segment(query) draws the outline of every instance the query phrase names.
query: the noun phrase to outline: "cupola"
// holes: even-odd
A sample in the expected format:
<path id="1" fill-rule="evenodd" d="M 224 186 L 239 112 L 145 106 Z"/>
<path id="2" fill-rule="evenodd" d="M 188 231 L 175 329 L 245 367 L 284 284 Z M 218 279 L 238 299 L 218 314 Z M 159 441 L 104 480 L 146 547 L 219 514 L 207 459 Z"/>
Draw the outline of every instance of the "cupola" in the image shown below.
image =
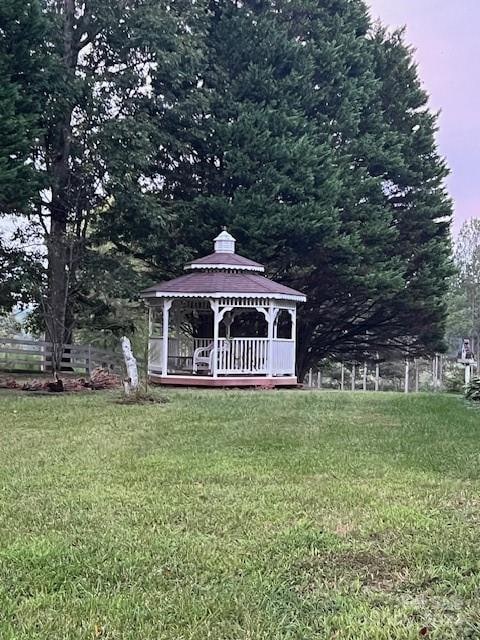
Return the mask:
<path id="1" fill-rule="evenodd" d="M 227 230 L 224 226 L 222 231 L 214 240 L 214 249 L 215 253 L 235 253 L 235 246 L 236 240 Z"/>

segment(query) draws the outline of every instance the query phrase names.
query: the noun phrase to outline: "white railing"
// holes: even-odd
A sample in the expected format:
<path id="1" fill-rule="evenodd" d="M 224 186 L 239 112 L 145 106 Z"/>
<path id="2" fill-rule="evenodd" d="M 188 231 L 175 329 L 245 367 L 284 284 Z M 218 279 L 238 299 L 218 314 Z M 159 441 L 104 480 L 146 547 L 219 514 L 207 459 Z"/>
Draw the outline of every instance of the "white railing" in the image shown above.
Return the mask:
<path id="1" fill-rule="evenodd" d="M 148 362 L 149 370 L 156 371 L 161 370 L 162 366 L 163 346 L 163 342 L 161 337 L 149 337 L 149 347 Z"/>
<path id="2" fill-rule="evenodd" d="M 217 356 L 217 373 L 222 374 L 266 374 L 268 371 L 268 338 L 231 338 L 233 339 L 220 338 Z"/>
<path id="3" fill-rule="evenodd" d="M 195 349 L 207 346 L 213 342 L 213 338 L 193 338 L 186 336 L 178 338 L 169 337 L 168 342 L 168 367 L 169 371 L 179 369 L 192 369 L 193 363 L 193 356 Z M 149 341 L 149 366 L 151 370 L 156 372 L 162 369 L 163 361 L 163 338 L 160 336 L 150 336 Z"/>
<path id="4" fill-rule="evenodd" d="M 273 375 L 295 375 L 295 342 L 292 340 L 278 339 L 274 339 L 272 347 L 272 352 L 273 364 L 272 369 Z"/>
<path id="5" fill-rule="evenodd" d="M 236 374 L 265 375 L 269 373 L 269 349 L 268 338 L 219 338 L 217 356 L 217 373 L 221 375 Z M 200 347 L 207 347 L 213 343 L 213 338 L 169 338 L 168 365 L 169 373 L 176 370 L 191 371 L 193 367 L 193 356 L 194 350 Z M 272 343 L 272 364 L 271 371 L 274 376 L 295 375 L 295 344 L 294 340 L 274 339 Z M 162 370 L 162 351 L 163 343 L 161 337 L 151 337 L 149 345 L 149 364 L 152 371 Z"/>

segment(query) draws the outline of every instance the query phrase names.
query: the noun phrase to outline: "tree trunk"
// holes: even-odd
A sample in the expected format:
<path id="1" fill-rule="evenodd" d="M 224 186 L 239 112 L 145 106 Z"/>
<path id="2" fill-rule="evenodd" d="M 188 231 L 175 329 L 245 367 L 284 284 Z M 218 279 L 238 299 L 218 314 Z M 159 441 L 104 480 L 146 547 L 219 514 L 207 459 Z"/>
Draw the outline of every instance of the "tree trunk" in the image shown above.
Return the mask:
<path id="1" fill-rule="evenodd" d="M 71 153 L 71 121 L 74 105 L 66 98 L 63 112 L 47 134 L 50 140 L 49 157 L 49 168 L 51 189 L 50 218 L 50 227 L 47 240 L 48 278 L 44 309 L 44 318 L 48 337 L 52 345 L 52 370 L 60 372 L 65 342 L 71 335 L 71 321 L 67 322 L 67 310 L 69 306 L 69 280 L 72 268 L 72 254 L 73 248 L 68 238 L 68 219 L 71 212 L 70 193 L 70 168 L 69 164 Z M 74 74 L 77 61 L 74 45 L 75 0 L 63 0 L 63 56 L 65 83 L 67 87 L 69 77 Z M 72 316 L 68 314 L 70 321 Z"/>

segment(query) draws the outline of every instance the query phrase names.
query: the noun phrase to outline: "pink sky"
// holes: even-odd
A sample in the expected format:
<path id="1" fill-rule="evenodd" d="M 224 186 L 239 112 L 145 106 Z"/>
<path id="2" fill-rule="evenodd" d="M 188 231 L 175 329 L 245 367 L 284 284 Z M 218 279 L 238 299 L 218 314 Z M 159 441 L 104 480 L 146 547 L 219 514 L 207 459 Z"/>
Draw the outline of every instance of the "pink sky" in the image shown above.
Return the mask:
<path id="1" fill-rule="evenodd" d="M 383 24 L 394 27 L 407 25 L 406 39 L 415 48 L 420 75 L 431 98 L 431 107 L 435 110 L 441 110 L 438 138 L 440 151 L 446 158 L 452 172 L 447 183 L 455 206 L 453 230 L 455 234 L 465 219 L 480 216 L 480 38 L 478 32 L 480 21 L 480 0 L 366 0 L 371 8 L 372 19 L 380 18 Z"/>

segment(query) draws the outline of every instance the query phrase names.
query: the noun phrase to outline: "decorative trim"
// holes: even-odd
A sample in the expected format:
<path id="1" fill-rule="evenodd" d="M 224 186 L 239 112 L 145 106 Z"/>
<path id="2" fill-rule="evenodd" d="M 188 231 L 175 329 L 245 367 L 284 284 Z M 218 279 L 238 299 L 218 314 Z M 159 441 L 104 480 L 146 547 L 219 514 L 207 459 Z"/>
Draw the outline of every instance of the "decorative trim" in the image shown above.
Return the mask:
<path id="1" fill-rule="evenodd" d="M 210 264 L 212 263 L 198 264 L 190 263 L 184 266 L 184 271 L 195 270 L 200 270 L 204 271 L 213 270 L 221 270 L 236 271 L 240 272 L 245 271 L 249 271 L 263 273 L 265 272 L 265 268 L 262 266 L 245 265 L 223 264 Z"/>
<path id="2" fill-rule="evenodd" d="M 199 298 L 216 300 L 224 298 L 249 299 L 253 299 L 257 298 L 272 300 L 287 300 L 299 302 L 306 302 L 306 296 L 302 295 L 259 292 L 257 293 L 226 292 L 204 293 L 190 293 L 151 291 L 153 292 L 141 294 L 143 298 Z"/>

